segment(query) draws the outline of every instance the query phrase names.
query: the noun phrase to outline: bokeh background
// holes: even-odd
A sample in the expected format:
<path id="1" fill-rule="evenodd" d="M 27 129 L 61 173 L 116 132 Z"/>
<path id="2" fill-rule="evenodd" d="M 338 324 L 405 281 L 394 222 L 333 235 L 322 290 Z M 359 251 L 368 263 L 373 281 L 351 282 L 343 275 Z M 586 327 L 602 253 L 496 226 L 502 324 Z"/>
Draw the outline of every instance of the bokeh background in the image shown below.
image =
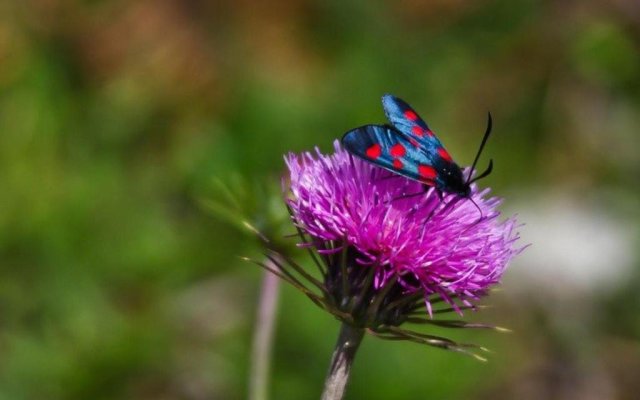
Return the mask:
<path id="1" fill-rule="evenodd" d="M 247 394 L 250 347 L 262 270 L 237 258 L 241 255 L 260 257 L 260 245 L 235 222 L 239 213 L 274 233 L 285 211 L 278 195 L 284 152 L 319 148 L 330 152 L 333 140 L 357 125 L 384 121 L 379 99 L 387 91 L 404 98 L 419 110 L 461 164 L 471 162 L 485 126 L 486 111 L 492 111 L 495 128 L 484 159 L 495 159 L 494 174 L 483 182 L 505 199 L 503 211 L 521 215 L 523 243 L 534 244 L 510 268 L 501 289 L 483 302 L 495 307 L 470 317 L 510 327 L 515 333 L 455 332 L 454 338 L 481 343 L 493 350 L 488 363 L 431 348 L 366 338 L 357 358 L 348 399 L 633 399 L 640 391 L 640 228 L 640 4 L 637 0 L 587 1 L 462 1 L 458 0 L 344 1 L 154 0 L 124 1 L 7 0 L 0 3 L 0 399 L 243 399 Z M 290 287 L 282 287 L 270 389 L 271 399 L 318 399 L 339 324 Z M 236 200 L 229 200 L 223 187 L 229 187 Z"/>

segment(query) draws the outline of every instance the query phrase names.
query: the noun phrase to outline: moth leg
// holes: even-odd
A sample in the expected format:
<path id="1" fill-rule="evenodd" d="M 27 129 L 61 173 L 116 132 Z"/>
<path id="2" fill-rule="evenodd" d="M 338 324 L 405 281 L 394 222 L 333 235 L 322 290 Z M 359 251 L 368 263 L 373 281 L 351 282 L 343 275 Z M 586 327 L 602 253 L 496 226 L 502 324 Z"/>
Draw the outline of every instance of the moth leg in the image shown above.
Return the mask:
<path id="1" fill-rule="evenodd" d="M 440 204 L 435 205 L 426 218 L 423 227 L 421 236 L 423 237 L 425 232 L 425 227 L 426 225 L 435 214 L 438 210 L 440 205 L 445 202 L 444 201 L 444 196 L 443 191 L 436 187 L 434 187 L 434 192 L 435 190 L 436 194 L 440 201 Z M 429 185 L 424 184 L 425 191 L 429 189 Z M 446 202 L 443 210 L 447 209 L 448 205 Z"/>
<path id="2" fill-rule="evenodd" d="M 418 196 L 423 195 L 427 192 L 424 191 L 419 192 L 410 194 L 407 194 L 391 199 L 389 202 L 405 199 Z"/>
<path id="3" fill-rule="evenodd" d="M 399 178 L 401 176 L 396 174 L 392 174 L 390 175 L 389 175 L 375 179 L 375 182 L 383 181 L 389 179 L 395 178 Z"/>
<path id="4" fill-rule="evenodd" d="M 439 206 L 435 205 L 425 220 L 425 225 L 432 218 L 438 207 Z M 434 187 L 434 191 L 435 191 L 441 203 L 443 200 L 443 195 L 441 190 L 440 190 L 436 187 Z M 429 190 L 430 186 L 429 185 L 423 184 L 423 185 L 425 192 Z"/>
<path id="5" fill-rule="evenodd" d="M 424 195 L 428 192 L 431 187 L 431 186 L 426 184 L 422 184 L 422 186 L 423 190 L 419 192 L 410 194 L 404 194 L 401 196 L 392 199 L 391 201 L 402 200 L 400 199 L 405 199 L 422 195 Z M 442 200 L 442 194 L 438 191 L 439 198 Z"/>
<path id="6" fill-rule="evenodd" d="M 430 188 L 430 186 L 425 184 L 422 184 L 423 191 L 412 195 L 410 196 L 416 196 L 422 194 L 427 194 Z M 412 215 L 416 212 L 417 212 L 419 207 L 419 203 L 417 203 L 411 208 L 410 213 L 410 215 Z"/>

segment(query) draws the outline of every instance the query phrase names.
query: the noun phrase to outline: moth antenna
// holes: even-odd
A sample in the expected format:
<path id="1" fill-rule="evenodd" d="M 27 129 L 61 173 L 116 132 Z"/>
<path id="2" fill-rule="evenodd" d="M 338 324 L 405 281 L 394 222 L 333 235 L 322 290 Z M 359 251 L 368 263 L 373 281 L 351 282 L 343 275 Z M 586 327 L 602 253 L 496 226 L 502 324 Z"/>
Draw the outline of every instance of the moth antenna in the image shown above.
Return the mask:
<path id="1" fill-rule="evenodd" d="M 480 156 L 489 137 L 492 129 L 492 118 L 490 112 L 488 112 L 488 118 L 487 127 L 479 148 L 476 155 L 468 176 L 466 184 L 468 184 L 471 182 L 471 178 L 476 166 Z"/>
<path id="2" fill-rule="evenodd" d="M 467 183 L 469 185 L 491 174 L 493 167 L 493 160 L 491 159 L 487 168 L 484 172 L 473 179 Z"/>

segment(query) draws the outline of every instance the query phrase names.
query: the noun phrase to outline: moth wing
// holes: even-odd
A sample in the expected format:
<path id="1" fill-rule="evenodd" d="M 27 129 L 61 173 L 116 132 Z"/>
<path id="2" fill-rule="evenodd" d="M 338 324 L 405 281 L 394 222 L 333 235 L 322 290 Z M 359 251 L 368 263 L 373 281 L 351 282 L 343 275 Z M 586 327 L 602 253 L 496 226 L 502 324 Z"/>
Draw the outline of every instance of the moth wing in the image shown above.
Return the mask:
<path id="1" fill-rule="evenodd" d="M 432 143 L 426 143 L 426 146 L 422 146 L 393 127 L 385 125 L 366 125 L 347 132 L 342 139 L 342 144 L 349 152 L 358 157 L 402 176 L 433 186 L 438 177 L 436 164 L 441 162 L 437 151 Z"/>
<path id="2" fill-rule="evenodd" d="M 427 124 L 410 105 L 401 99 L 389 94 L 385 94 L 382 98 L 382 102 L 385 114 L 392 126 L 409 137 L 414 138 L 421 146 L 428 147 L 430 145 L 437 148 L 443 147 L 440 141 L 430 129 Z"/>

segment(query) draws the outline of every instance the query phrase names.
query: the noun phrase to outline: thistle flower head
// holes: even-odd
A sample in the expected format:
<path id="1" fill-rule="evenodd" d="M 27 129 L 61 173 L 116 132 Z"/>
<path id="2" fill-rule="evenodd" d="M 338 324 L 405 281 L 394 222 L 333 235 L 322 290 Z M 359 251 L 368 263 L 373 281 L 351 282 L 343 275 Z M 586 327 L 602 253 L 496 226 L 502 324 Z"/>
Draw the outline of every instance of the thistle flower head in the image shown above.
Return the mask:
<path id="1" fill-rule="evenodd" d="M 311 299 L 344 321 L 367 328 L 370 332 L 386 338 L 400 338 L 460 350 L 446 339 L 398 329 L 403 322 L 429 323 L 444 326 L 467 327 L 487 327 L 480 324 L 466 324 L 461 321 L 439 321 L 432 316 L 439 313 L 474 308 L 474 301 L 486 294 L 491 286 L 498 283 L 508 263 L 520 250 L 515 244 L 517 238 L 515 218 L 500 221 L 497 209 L 501 199 L 489 196 L 489 189 L 479 190 L 476 184 L 472 185 L 470 199 L 450 194 L 441 200 L 433 188 L 426 191 L 421 184 L 350 156 L 336 141 L 334 155 L 324 155 L 319 152 L 286 155 L 285 160 L 289 171 L 287 203 L 294 222 L 305 241 L 301 245 L 309 248 L 317 262 L 323 278 L 314 282 L 323 294 Z"/>

